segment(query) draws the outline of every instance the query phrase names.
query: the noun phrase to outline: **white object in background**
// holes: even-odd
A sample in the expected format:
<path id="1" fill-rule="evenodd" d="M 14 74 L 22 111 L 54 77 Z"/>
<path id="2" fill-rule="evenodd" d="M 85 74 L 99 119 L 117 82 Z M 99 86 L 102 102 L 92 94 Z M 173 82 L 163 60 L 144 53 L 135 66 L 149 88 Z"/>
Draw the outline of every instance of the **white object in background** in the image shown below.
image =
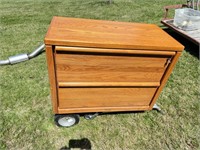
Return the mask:
<path id="1" fill-rule="evenodd" d="M 174 21 L 174 25 L 179 28 L 186 31 L 199 30 L 200 28 L 200 11 L 189 8 L 183 8 L 181 9 L 176 9 L 175 12 Z"/>

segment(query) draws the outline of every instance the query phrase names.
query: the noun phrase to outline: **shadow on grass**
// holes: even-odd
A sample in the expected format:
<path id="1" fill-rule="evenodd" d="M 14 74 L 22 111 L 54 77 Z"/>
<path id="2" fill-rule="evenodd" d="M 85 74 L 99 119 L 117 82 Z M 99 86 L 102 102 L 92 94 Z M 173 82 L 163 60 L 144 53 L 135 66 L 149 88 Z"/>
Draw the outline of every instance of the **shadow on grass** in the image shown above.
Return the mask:
<path id="1" fill-rule="evenodd" d="M 197 45 L 193 43 L 187 39 L 177 33 L 170 29 L 166 28 L 167 29 L 162 29 L 169 34 L 171 36 L 181 43 L 181 44 L 185 46 L 185 51 L 189 52 L 190 54 L 199 59 L 199 49 L 200 47 Z"/>
<path id="2" fill-rule="evenodd" d="M 83 117 L 88 120 L 91 120 L 97 117 L 97 116 L 112 115 L 127 114 L 137 114 L 144 113 L 149 110 L 144 111 L 140 110 L 142 111 L 125 111 L 117 112 L 119 111 L 113 112 L 99 112 L 93 113 L 95 112 L 87 113 L 83 113 L 79 114 L 81 118 L 82 117 Z M 148 111 L 155 111 L 163 115 L 166 113 L 158 107 L 158 108 L 156 107 L 151 110 Z"/>
<path id="3" fill-rule="evenodd" d="M 65 146 L 60 149 L 61 150 L 67 150 L 76 149 L 87 150 L 91 150 L 92 149 L 91 142 L 90 143 L 89 139 L 85 138 L 81 139 L 80 140 L 78 139 L 73 139 L 69 140 L 69 146 Z"/>
<path id="4" fill-rule="evenodd" d="M 146 111 L 126 111 L 122 112 L 108 112 L 100 113 L 100 115 L 111 115 L 124 114 L 134 114 L 132 113 L 136 114 L 140 113 L 144 113 Z"/>
<path id="5" fill-rule="evenodd" d="M 135 113 L 143 113 L 146 111 L 125 111 L 119 112 L 115 111 L 117 112 L 99 112 L 93 113 L 95 112 L 88 113 L 84 113 L 78 114 L 82 117 L 83 117 L 87 118 L 84 116 L 89 115 L 91 115 L 91 118 L 86 120 L 91 120 L 99 116 L 110 115 L 126 114 Z"/>
<path id="6" fill-rule="evenodd" d="M 88 5 L 93 6 L 105 6 L 109 8 L 109 7 L 113 7 L 111 8 L 116 7 L 121 7 L 127 5 L 132 5 L 135 3 L 131 1 L 119 1 L 115 2 L 114 0 L 111 0 L 111 3 L 110 0 L 101 0 L 99 1 L 88 1 Z"/>

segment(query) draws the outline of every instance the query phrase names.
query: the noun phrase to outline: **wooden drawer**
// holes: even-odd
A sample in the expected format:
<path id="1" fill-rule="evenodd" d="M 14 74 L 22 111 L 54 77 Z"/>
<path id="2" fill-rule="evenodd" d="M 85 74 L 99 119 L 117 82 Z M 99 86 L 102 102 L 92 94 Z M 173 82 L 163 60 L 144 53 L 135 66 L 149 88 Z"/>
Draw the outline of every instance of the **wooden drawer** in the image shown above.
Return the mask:
<path id="1" fill-rule="evenodd" d="M 59 98 L 59 108 L 62 109 L 80 108 L 99 107 L 97 108 L 104 107 L 120 107 L 141 106 L 148 106 L 150 103 L 155 93 L 157 88 L 155 87 L 122 87 L 118 88 L 110 87 L 100 87 L 92 88 L 84 87 L 86 88 L 79 87 L 75 87 L 77 88 L 59 88 L 58 92 Z"/>
<path id="2" fill-rule="evenodd" d="M 150 55 L 134 53 L 132 54 L 126 53 L 126 50 L 124 50 L 124 53 L 115 53 L 121 50 L 116 50 L 112 53 L 100 52 L 96 52 L 90 48 L 89 50 L 85 52 L 69 51 L 62 51 L 56 50 L 56 64 L 57 76 L 58 82 L 160 82 L 167 65 L 168 58 L 171 58 L 171 55 L 162 55 L 152 54 Z"/>

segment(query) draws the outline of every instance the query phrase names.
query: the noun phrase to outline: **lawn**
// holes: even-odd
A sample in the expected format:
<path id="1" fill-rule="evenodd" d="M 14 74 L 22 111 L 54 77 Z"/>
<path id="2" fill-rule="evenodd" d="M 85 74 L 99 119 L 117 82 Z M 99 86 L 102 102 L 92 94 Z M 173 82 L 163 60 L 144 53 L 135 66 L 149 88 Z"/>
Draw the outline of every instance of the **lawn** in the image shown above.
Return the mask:
<path id="1" fill-rule="evenodd" d="M 54 123 L 50 97 L 50 93 L 45 53 L 40 55 L 34 59 L 14 65 L 0 66 L 0 150 L 57 150 L 78 147 L 85 144 L 86 148 L 90 148 L 94 150 L 195 150 L 199 149 L 200 143 L 200 134 L 199 129 L 200 123 L 199 116 L 200 112 L 199 93 L 199 58 L 198 47 L 187 41 L 171 31 L 166 30 L 173 36 L 179 40 L 186 47 L 157 102 L 165 112 L 165 115 L 161 114 L 156 111 L 150 111 L 138 113 L 120 113 L 108 114 L 99 116 L 93 120 L 85 120 L 82 116 L 79 124 L 71 128 L 59 128 Z M 160 21 L 163 15 L 162 6 L 182 3 L 186 0 L 146 0 L 142 1 L 130 0 L 113 0 L 113 4 L 109 5 L 105 0 L 9 0 L 0 0 L 0 48 L 0 60 L 16 54 L 30 52 L 43 42 L 48 26 L 53 16 L 60 16 L 86 18 L 119 21 L 152 23 L 161 26 Z"/>

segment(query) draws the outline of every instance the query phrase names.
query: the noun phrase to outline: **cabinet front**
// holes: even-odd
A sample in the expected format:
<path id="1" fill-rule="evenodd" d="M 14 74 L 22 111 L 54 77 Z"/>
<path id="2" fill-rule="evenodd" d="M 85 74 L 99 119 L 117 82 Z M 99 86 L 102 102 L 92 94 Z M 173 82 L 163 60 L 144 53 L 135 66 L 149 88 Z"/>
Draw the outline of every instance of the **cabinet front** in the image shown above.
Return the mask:
<path id="1" fill-rule="evenodd" d="M 156 91 L 158 86 L 160 85 L 160 81 L 168 65 L 168 60 L 173 56 L 169 55 L 159 55 L 151 53 L 150 55 L 144 54 L 143 53 L 139 54 L 114 53 L 98 52 L 91 52 L 83 51 L 85 52 L 75 51 L 63 51 L 57 50 L 55 56 L 56 68 L 56 72 L 58 87 L 59 109 L 76 108 L 99 107 L 119 107 L 142 106 L 148 106 L 150 103 Z"/>

